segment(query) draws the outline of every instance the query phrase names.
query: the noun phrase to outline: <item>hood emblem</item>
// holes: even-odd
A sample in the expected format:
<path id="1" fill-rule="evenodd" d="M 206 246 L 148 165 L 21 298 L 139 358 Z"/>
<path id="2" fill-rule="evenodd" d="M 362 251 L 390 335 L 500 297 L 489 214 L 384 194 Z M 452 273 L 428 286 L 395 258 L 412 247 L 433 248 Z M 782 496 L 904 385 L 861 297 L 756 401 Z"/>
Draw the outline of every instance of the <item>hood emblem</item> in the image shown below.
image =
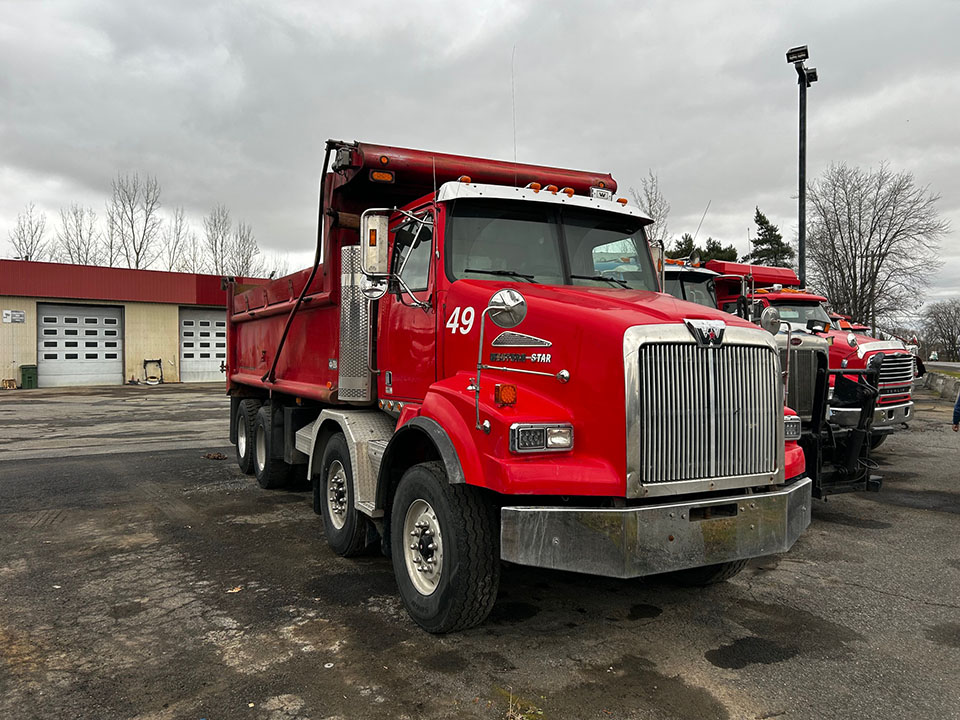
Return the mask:
<path id="1" fill-rule="evenodd" d="M 553 342 L 536 337 L 508 330 L 501 333 L 492 341 L 492 346 L 497 347 L 551 347 Z"/>
<path id="2" fill-rule="evenodd" d="M 721 346 L 726 325 L 724 321 L 720 320 L 692 319 L 684 319 L 684 323 L 696 341 L 699 347 L 717 347 Z"/>

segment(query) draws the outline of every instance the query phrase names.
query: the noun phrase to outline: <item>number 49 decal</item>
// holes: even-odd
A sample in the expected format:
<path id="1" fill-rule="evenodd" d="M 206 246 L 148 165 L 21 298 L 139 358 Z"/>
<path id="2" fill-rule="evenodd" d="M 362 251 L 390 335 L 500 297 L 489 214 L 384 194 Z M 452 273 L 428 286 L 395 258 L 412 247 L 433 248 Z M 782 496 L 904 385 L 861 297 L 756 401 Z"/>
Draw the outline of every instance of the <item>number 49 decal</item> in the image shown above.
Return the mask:
<path id="1" fill-rule="evenodd" d="M 473 327 L 475 315 L 474 308 L 470 306 L 463 308 L 457 306 L 453 311 L 446 323 L 445 327 L 450 329 L 451 333 L 455 334 L 459 331 L 460 333 L 465 335 L 469 333 Z"/>

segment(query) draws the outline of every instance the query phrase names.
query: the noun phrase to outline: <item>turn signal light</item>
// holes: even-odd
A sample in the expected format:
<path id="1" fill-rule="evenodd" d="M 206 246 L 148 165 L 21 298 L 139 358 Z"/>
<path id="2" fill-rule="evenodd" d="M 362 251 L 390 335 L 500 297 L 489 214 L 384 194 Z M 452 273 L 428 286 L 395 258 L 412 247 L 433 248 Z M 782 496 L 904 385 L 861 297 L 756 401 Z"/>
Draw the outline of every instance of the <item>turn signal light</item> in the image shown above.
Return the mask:
<path id="1" fill-rule="evenodd" d="M 393 171 L 375 170 L 370 171 L 370 179 L 375 182 L 385 182 L 390 183 L 394 182 L 395 177 Z"/>
<path id="2" fill-rule="evenodd" d="M 517 398 L 517 389 L 515 385 L 511 384 L 497 384 L 495 387 L 495 401 L 498 405 L 505 406 L 512 406 L 516 404 Z"/>

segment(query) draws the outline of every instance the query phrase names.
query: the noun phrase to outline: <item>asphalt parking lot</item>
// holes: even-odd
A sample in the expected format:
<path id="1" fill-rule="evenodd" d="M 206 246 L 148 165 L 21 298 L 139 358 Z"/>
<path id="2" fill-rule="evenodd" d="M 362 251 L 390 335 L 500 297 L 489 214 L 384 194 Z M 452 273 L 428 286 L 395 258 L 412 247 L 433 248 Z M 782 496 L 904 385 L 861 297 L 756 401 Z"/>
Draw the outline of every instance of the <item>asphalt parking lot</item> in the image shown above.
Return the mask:
<path id="1" fill-rule="evenodd" d="M 957 718 L 960 710 L 960 436 L 949 430 L 950 404 L 923 394 L 911 430 L 892 437 L 877 454 L 885 484 L 879 494 L 840 496 L 815 505 L 813 524 L 790 553 L 754 561 L 739 577 L 705 590 L 690 590 L 650 581 L 615 581 L 513 567 L 505 569 L 497 605 L 485 626 L 439 638 L 420 631 L 405 615 L 386 558 L 341 559 L 328 550 L 304 489 L 264 491 L 237 470 L 227 438 L 227 401 L 220 387 L 160 386 L 71 391 L 47 390 L 0 393 L 0 718 L 270 719 L 275 718 Z"/>

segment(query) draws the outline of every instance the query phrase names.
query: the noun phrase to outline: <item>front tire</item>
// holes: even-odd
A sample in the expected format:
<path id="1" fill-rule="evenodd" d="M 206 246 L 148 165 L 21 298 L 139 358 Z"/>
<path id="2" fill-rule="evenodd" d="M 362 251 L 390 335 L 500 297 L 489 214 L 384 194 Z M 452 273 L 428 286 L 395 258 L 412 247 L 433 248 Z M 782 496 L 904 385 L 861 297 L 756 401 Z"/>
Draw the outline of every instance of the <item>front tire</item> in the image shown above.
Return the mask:
<path id="1" fill-rule="evenodd" d="M 368 521 L 355 507 L 354 491 L 351 460 L 345 436 L 338 432 L 329 439 L 322 455 L 320 475 L 317 479 L 321 512 L 323 518 L 324 530 L 328 544 L 339 555 L 345 557 L 357 555 L 365 549 L 368 530 Z"/>
<path id="2" fill-rule="evenodd" d="M 881 446 L 884 442 L 887 437 L 887 434 L 871 434 L 870 443 L 871 449 L 875 450 Z"/>
<path id="3" fill-rule="evenodd" d="M 412 619 L 425 630 L 432 633 L 443 633 L 465 629 L 478 625 L 487 617 L 495 602 L 499 583 L 500 566 L 497 548 L 496 517 L 492 506 L 485 501 L 479 489 L 466 485 L 449 483 L 442 462 L 428 462 L 413 466 L 404 473 L 394 497 L 391 515 L 391 551 L 393 568 L 403 602 Z"/>
<path id="4" fill-rule="evenodd" d="M 253 441 L 253 459 L 254 471 L 258 484 L 265 489 L 273 489 L 283 486 L 289 478 L 291 466 L 279 459 L 272 457 L 273 452 L 272 443 L 273 433 L 271 413 L 269 406 L 261 406 L 257 412 L 254 426 Z"/>
<path id="5" fill-rule="evenodd" d="M 257 412 L 259 405 L 258 401 L 251 399 L 240 400 L 238 407 L 236 421 L 237 433 L 236 454 L 238 466 L 243 473 L 249 475 L 254 474 L 254 436 Z"/>

